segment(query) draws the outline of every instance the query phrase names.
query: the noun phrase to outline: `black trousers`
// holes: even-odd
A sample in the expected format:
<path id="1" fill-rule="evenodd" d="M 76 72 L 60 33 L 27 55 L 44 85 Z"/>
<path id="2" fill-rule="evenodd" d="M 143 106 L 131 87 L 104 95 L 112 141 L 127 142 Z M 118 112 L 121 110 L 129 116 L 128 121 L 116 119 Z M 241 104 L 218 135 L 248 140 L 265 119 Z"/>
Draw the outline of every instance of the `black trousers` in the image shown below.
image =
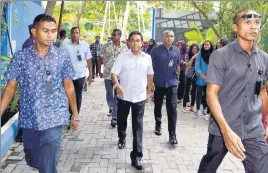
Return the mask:
<path id="1" fill-rule="evenodd" d="M 154 105 L 155 103 L 154 111 L 156 126 L 160 126 L 160 128 L 162 123 L 161 121 L 162 117 L 162 113 L 161 113 L 164 96 L 165 94 L 166 96 L 166 105 L 168 120 L 168 127 L 169 135 L 175 135 L 176 133 L 177 112 L 176 107 L 177 109 L 177 86 L 173 86 L 166 88 L 165 88 L 157 86 L 155 87 L 154 98 Z"/>
<path id="2" fill-rule="evenodd" d="M 245 153 L 246 157 L 245 161 L 243 161 L 243 163 L 246 173 L 267 173 L 268 167 L 268 145 L 264 139 L 264 137 L 259 137 L 261 138 L 250 139 L 244 140 L 242 141 L 246 151 Z M 209 134 L 208 144 L 207 149 L 207 153 L 203 157 L 200 164 L 199 168 L 198 173 L 216 173 L 216 172 L 218 168 L 228 151 L 221 136 L 217 136 Z"/>
<path id="3" fill-rule="evenodd" d="M 92 76 L 93 80 L 98 73 L 98 59 L 96 58 L 92 58 Z"/>
<path id="4" fill-rule="evenodd" d="M 185 87 L 185 71 L 180 71 L 180 76 L 179 80 L 180 82 L 178 87 L 177 96 L 178 100 L 182 100 L 184 95 Z"/>
<path id="5" fill-rule="evenodd" d="M 197 110 L 200 110 L 200 106 L 202 102 L 202 104 L 204 109 L 208 108 L 207 109 L 207 114 L 210 114 L 210 110 L 207 103 L 206 96 L 206 92 L 207 88 L 206 84 L 205 86 L 198 86 L 197 84 L 197 91 L 196 98 Z"/>
<path id="6" fill-rule="evenodd" d="M 78 112 L 80 112 L 81 105 L 82 99 L 82 93 L 85 80 L 85 77 L 80 78 L 75 80 L 73 80 L 73 83 L 75 90 L 76 97 L 77 107 Z M 69 107 L 69 111 L 72 116 L 72 111 L 70 105 Z"/>
<path id="7" fill-rule="evenodd" d="M 183 107 L 186 107 L 186 104 L 189 99 L 189 98 L 190 88 L 191 90 L 191 106 L 194 106 L 196 98 L 196 81 L 193 81 L 191 78 L 185 77 L 185 90 L 183 100 Z"/>
<path id="8" fill-rule="evenodd" d="M 145 101 L 134 103 L 118 99 L 118 106 L 117 119 L 117 123 L 118 135 L 119 139 L 125 139 L 126 136 L 127 120 L 130 109 L 131 107 L 132 115 L 132 123 L 133 141 L 133 151 L 134 155 L 138 157 L 142 157 L 143 155 L 142 149 L 143 149 L 142 139 L 143 133 L 143 121 L 145 105 Z"/>

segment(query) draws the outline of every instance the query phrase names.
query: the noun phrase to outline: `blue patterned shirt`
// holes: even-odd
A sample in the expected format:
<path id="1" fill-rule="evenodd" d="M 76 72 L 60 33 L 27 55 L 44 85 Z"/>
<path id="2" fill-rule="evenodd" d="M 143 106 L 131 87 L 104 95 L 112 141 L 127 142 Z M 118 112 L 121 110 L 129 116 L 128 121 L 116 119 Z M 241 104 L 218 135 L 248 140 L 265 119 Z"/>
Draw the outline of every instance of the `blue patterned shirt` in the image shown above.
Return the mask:
<path id="1" fill-rule="evenodd" d="M 19 125 L 21 128 L 25 128 L 37 130 L 43 130 L 66 124 L 68 123 L 69 114 L 67 97 L 63 85 L 63 81 L 67 79 L 72 79 L 74 72 L 70 58 L 68 53 L 62 49 L 50 46 L 49 50 L 45 57 L 41 58 L 35 51 L 34 46 L 29 46 L 31 47 L 16 52 L 10 63 L 5 75 L 10 80 L 16 81 L 19 85 L 19 100 L 20 104 L 19 121 Z M 52 93 L 46 93 L 46 86 L 47 72 L 49 71 L 52 78 L 52 87 L 53 85 Z"/>

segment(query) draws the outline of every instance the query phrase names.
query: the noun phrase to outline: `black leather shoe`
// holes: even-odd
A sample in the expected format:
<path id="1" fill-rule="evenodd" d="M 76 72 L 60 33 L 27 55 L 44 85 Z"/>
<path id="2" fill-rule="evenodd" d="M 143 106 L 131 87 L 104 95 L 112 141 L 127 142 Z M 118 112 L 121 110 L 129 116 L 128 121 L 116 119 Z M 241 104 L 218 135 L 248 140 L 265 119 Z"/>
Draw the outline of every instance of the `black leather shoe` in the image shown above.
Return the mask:
<path id="1" fill-rule="evenodd" d="M 119 139 L 118 144 L 118 148 L 121 149 L 125 148 L 125 139 L 121 139 L 123 140 Z"/>
<path id="2" fill-rule="evenodd" d="M 134 156 L 133 152 L 130 153 L 131 161 L 131 165 L 137 169 L 138 170 L 142 170 L 143 168 L 142 157 L 140 157 Z"/>
<path id="3" fill-rule="evenodd" d="M 156 126 L 155 129 L 155 134 L 158 136 L 162 135 L 161 128 L 161 126 Z"/>
<path id="4" fill-rule="evenodd" d="M 112 119 L 111 122 L 111 126 L 114 127 L 117 125 L 117 120 L 116 119 Z"/>
<path id="5" fill-rule="evenodd" d="M 169 142 L 171 145 L 177 145 L 178 143 L 178 142 L 175 135 L 172 135 L 171 137 L 170 135 Z"/>

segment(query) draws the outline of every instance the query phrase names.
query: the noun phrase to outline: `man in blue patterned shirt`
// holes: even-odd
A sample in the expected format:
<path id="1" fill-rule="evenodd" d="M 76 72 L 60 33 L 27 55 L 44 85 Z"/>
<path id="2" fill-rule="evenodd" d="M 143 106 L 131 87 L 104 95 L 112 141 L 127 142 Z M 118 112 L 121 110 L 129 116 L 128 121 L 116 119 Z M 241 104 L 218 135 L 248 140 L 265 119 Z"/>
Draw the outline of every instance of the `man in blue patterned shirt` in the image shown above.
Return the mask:
<path id="1" fill-rule="evenodd" d="M 53 42 L 56 36 L 57 30 L 56 22 L 54 18 L 45 14 L 40 14 L 34 19 L 32 33 L 35 38 L 35 44 L 25 49 L 16 52 L 7 70 L 6 75 L 9 80 L 2 95 L 1 110 L 0 115 L 2 116 L 4 112 L 7 108 L 13 97 L 18 84 L 19 84 L 20 102 L 19 126 L 23 129 L 23 141 L 25 157 L 27 164 L 38 169 L 40 173 L 57 173 L 56 162 L 58 152 L 61 140 L 62 126 L 68 123 L 69 115 L 68 106 L 68 100 L 71 106 L 73 114 L 71 121 L 71 127 L 74 132 L 78 126 L 78 114 L 74 87 L 72 82 L 72 78 L 74 74 L 70 58 L 67 52 L 53 46 Z"/>

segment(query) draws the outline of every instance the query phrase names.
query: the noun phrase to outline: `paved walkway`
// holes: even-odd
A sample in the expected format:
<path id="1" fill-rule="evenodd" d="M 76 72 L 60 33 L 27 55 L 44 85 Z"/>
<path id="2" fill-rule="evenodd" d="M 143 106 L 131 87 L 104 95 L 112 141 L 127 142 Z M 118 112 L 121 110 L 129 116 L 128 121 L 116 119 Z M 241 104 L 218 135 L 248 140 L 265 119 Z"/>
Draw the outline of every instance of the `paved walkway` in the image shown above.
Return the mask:
<path id="1" fill-rule="evenodd" d="M 144 136 L 143 140 L 144 150 L 144 171 L 138 171 L 130 166 L 130 159 L 129 155 L 132 147 L 132 137 L 130 117 L 128 123 L 126 143 L 126 149 L 120 150 L 117 147 L 118 136 L 116 128 L 112 129 L 110 125 L 110 118 L 106 114 L 108 110 L 105 98 L 105 91 L 103 81 L 98 78 L 89 88 L 87 92 L 84 92 L 83 103 L 80 114 L 82 119 L 79 125 L 79 129 L 76 133 L 65 132 L 62 141 L 58 163 L 58 170 L 62 173 L 129 173 L 196 173 L 202 156 L 206 152 L 207 136 L 208 136 L 207 129 L 208 122 L 200 118 L 196 119 L 192 113 L 183 113 L 180 105 L 178 105 L 177 137 L 179 144 L 177 147 L 173 147 L 168 144 L 167 117 L 165 112 L 163 115 L 163 135 L 159 137 L 154 134 L 154 124 L 153 103 L 146 104 L 146 108 L 144 120 Z M 23 146 L 19 143 L 14 143 L 9 153 L 2 161 L 1 173 L 29 173 L 37 171 L 27 166 L 24 157 Z M 228 154 L 221 165 L 218 173 L 244 173 L 243 167 L 242 163 L 232 156 Z"/>

